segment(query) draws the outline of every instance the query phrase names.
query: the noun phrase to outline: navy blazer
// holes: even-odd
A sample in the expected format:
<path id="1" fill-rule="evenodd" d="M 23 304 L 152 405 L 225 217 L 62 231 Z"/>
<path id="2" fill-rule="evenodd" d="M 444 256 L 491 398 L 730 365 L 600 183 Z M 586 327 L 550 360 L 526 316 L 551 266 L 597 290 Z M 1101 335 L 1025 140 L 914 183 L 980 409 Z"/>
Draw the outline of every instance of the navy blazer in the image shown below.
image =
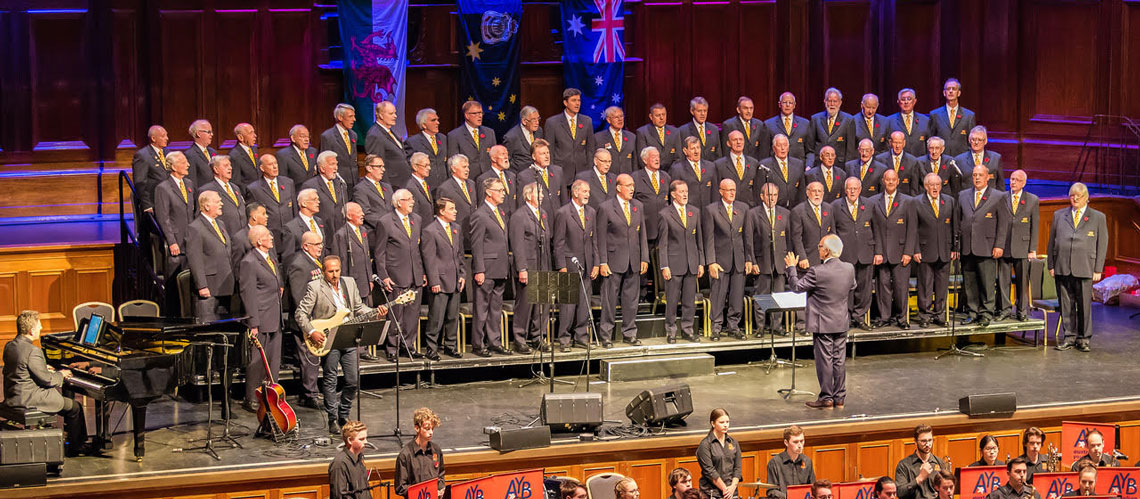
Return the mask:
<path id="1" fill-rule="evenodd" d="M 411 176 L 411 167 L 408 160 L 412 152 L 408 142 L 396 138 L 393 130 L 390 135 L 378 122 L 372 125 L 366 135 L 365 144 L 366 153 L 379 156 L 383 159 L 385 167 L 385 178 L 398 185 L 404 183 Z"/>

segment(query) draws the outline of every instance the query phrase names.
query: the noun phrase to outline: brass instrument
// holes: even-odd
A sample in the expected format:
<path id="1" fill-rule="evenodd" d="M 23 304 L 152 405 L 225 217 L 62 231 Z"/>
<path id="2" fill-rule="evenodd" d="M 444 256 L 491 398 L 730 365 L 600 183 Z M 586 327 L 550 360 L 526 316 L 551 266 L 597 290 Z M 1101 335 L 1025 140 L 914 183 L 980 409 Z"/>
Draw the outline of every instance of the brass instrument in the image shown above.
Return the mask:
<path id="1" fill-rule="evenodd" d="M 1050 442 L 1048 446 L 1048 451 L 1046 455 L 1046 468 L 1048 472 L 1056 472 L 1060 471 L 1061 452 Z"/>
<path id="2" fill-rule="evenodd" d="M 945 471 L 946 471 L 952 474 L 954 473 L 954 468 L 951 459 L 949 455 L 945 455 L 947 456 L 944 456 L 944 460 L 946 468 Z"/>

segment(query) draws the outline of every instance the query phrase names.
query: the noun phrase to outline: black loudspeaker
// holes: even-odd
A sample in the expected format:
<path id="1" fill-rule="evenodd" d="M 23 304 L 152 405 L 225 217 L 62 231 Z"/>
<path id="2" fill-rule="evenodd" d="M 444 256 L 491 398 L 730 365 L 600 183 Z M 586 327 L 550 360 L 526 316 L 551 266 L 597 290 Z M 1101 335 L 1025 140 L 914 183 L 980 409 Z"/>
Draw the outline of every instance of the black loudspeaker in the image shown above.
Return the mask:
<path id="1" fill-rule="evenodd" d="M 41 462 L 39 463 L 13 464 L 0 466 L 0 488 L 18 488 L 46 486 L 47 464 Z"/>
<path id="2" fill-rule="evenodd" d="M 959 401 L 960 412 L 972 417 L 1007 417 L 1012 415 L 1016 409 L 1016 399 L 1015 394 L 1011 392 L 1002 393 L 971 395 L 961 398 Z"/>
<path id="3" fill-rule="evenodd" d="M 541 410 L 541 417 L 545 425 L 549 426 L 552 431 L 591 431 L 601 425 L 604 421 L 602 399 L 601 394 L 594 392 L 576 393 L 559 394 L 547 393 L 543 395 Z"/>
<path id="4" fill-rule="evenodd" d="M 679 384 L 646 390 L 637 395 L 626 407 L 626 414 L 634 424 L 652 425 L 665 424 L 669 425 L 684 424 L 684 418 L 693 412 L 690 388 L 687 384 Z"/>
<path id="5" fill-rule="evenodd" d="M 538 426 L 529 428 L 505 429 L 489 434 L 489 445 L 494 449 L 502 452 L 526 449 L 547 447 L 551 445 L 551 435 L 549 426 Z"/>

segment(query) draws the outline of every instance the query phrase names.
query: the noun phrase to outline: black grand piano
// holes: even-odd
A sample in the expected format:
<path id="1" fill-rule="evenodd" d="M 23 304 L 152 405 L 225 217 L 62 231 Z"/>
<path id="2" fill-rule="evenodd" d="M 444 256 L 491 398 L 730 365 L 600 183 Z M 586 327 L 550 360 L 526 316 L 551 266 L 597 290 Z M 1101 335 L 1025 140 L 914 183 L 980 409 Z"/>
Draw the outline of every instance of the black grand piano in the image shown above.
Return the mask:
<path id="1" fill-rule="evenodd" d="M 41 343 L 50 364 L 58 368 L 77 362 L 88 362 L 86 369 L 70 368 L 75 376 L 67 380 L 66 387 L 72 391 L 85 394 L 95 400 L 96 429 L 95 442 L 107 449 L 112 445 L 108 422 L 111 402 L 124 402 L 130 405 L 132 413 L 135 457 L 140 461 L 145 453 L 146 410 L 150 402 L 174 390 L 179 384 L 179 367 L 192 363 L 187 358 L 192 354 L 194 341 L 214 339 L 221 335 L 232 337 L 244 333 L 248 328 L 238 320 L 232 319 L 200 324 L 193 319 L 127 317 L 118 324 L 107 323 L 101 335 L 84 338 L 81 333 L 88 322 L 81 323 L 80 331 L 42 335 Z"/>

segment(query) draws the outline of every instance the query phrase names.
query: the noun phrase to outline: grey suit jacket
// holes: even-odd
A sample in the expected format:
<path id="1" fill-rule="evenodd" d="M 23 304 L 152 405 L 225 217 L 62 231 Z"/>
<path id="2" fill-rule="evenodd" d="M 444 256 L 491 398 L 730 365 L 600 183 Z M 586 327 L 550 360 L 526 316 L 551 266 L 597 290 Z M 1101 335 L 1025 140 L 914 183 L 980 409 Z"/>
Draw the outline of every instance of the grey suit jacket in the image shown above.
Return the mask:
<path id="1" fill-rule="evenodd" d="M 686 218 L 684 224 L 680 218 L 680 214 L 673 203 L 669 203 L 659 211 L 658 216 L 660 220 L 659 255 L 659 264 L 662 269 L 669 268 L 672 275 L 677 276 L 689 274 L 697 275 L 700 266 L 705 264 L 703 233 L 701 227 L 700 209 L 690 204 L 685 207 Z"/>
<path id="2" fill-rule="evenodd" d="M 288 265 L 287 272 L 287 283 L 292 307 L 294 310 L 301 301 L 307 291 L 310 282 L 322 279 L 322 273 L 320 268 L 307 253 L 299 252 L 293 256 Z"/>
<path id="3" fill-rule="evenodd" d="M 188 148 L 183 151 L 188 160 L 190 167 L 188 178 L 191 178 L 197 186 L 209 181 L 213 176 L 213 172 L 209 165 L 209 159 L 219 154 L 213 147 L 207 147 L 209 157 L 203 154 L 201 150 L 197 145 L 192 143 Z"/>
<path id="4" fill-rule="evenodd" d="M 787 181 L 784 180 L 778 159 L 774 157 L 765 158 L 760 162 L 761 166 L 767 168 L 765 181 L 776 185 L 779 193 L 778 205 L 789 209 L 803 202 L 805 198 L 806 186 L 804 162 L 790 155 L 786 159 L 787 163 L 788 177 Z"/>
<path id="5" fill-rule="evenodd" d="M 503 224 L 500 225 L 491 208 L 486 202 L 482 202 L 471 217 L 471 236 L 472 274 L 483 273 L 487 279 L 505 279 L 509 276 L 510 265 L 508 239 L 508 214 L 500 207 L 498 211 Z"/>
<path id="6" fill-rule="evenodd" d="M 890 149 L 888 150 L 875 156 L 875 160 L 881 163 L 888 169 L 895 169 L 899 179 L 898 191 L 907 195 L 915 195 L 924 192 L 922 181 L 918 176 L 918 171 L 917 158 L 909 153 L 905 149 L 898 159 L 898 169 L 895 168 L 895 157 Z"/>
<path id="7" fill-rule="evenodd" d="M 645 230 L 647 238 L 654 241 L 658 239 L 660 230 L 659 228 L 661 219 L 658 215 L 659 211 L 669 202 L 668 189 L 672 179 L 669 175 L 662 170 L 657 171 L 658 190 L 655 192 L 652 186 L 651 177 L 644 167 L 631 174 L 634 180 L 634 198 L 644 206 L 645 214 Z"/>
<path id="8" fill-rule="evenodd" d="M 682 156 L 671 166 L 669 173 L 671 180 L 684 180 L 688 187 L 689 202 L 699 210 L 707 205 L 714 199 L 719 197 L 719 179 L 717 175 L 717 169 L 714 163 L 702 157 L 700 163 L 701 174 L 699 180 L 691 162 L 686 158 Z"/>
<path id="9" fill-rule="evenodd" d="M 913 255 L 916 247 L 917 229 L 917 220 L 913 203 L 910 197 L 896 190 L 889 214 L 885 205 L 885 191 L 867 200 L 869 205 L 875 209 L 873 223 L 875 228 L 876 244 L 877 251 L 884 257 L 884 263 L 899 264 L 903 255 Z"/>
<path id="10" fill-rule="evenodd" d="M 411 168 L 408 160 L 412 151 L 407 141 L 394 138 L 395 132 L 390 134 L 383 129 L 379 123 L 373 123 L 366 135 L 365 144 L 366 153 L 379 156 L 383 159 L 385 168 L 385 177 L 388 181 L 398 184 L 403 184 L 411 176 Z"/>
<path id="11" fill-rule="evenodd" d="M 606 149 L 610 153 L 612 162 L 610 173 L 616 174 L 625 173 L 630 173 L 638 166 L 639 150 L 635 133 L 625 129 L 621 130 L 622 143 L 619 151 L 611 127 L 607 126 L 603 130 L 594 134 L 594 142 L 598 148 Z M 593 153 L 590 153 L 589 167 L 593 167 Z M 586 172 L 591 171 L 587 168 Z"/>
<path id="12" fill-rule="evenodd" d="M 414 202 L 413 209 L 413 213 L 417 214 L 423 220 L 430 220 L 434 218 L 434 207 L 435 195 L 433 192 L 436 186 L 427 181 L 427 190 L 426 192 L 420 179 L 414 175 L 403 184 L 403 188 L 411 192 Z"/>
<path id="13" fill-rule="evenodd" d="M 962 254 L 990 258 L 994 248 L 1004 248 L 1009 232 L 1009 210 L 1005 205 L 1009 203 L 1004 193 L 987 187 L 977 207 L 974 206 L 975 189 L 971 188 L 962 191 L 958 197 L 958 202 L 960 214 L 961 242 Z"/>
<path id="14" fill-rule="evenodd" d="M 648 264 L 650 257 L 645 227 L 646 213 L 643 204 L 635 199 L 630 199 L 630 222 L 626 223 L 624 211 L 619 200 L 615 198 L 603 203 L 597 211 L 597 225 L 598 265 L 607 264 L 613 273 L 640 272 L 640 262 Z"/>
<path id="15" fill-rule="evenodd" d="M 879 193 L 882 187 L 882 177 L 887 167 L 876 159 L 872 158 L 869 163 L 867 171 L 865 175 L 861 180 L 862 189 L 860 195 L 863 197 L 869 197 Z M 859 178 L 863 164 L 858 157 L 846 163 L 846 173 L 848 177 L 854 177 Z"/>
<path id="16" fill-rule="evenodd" d="M 260 156 L 256 146 L 250 148 L 253 154 L 253 160 L 243 147 L 239 144 L 229 151 L 229 155 L 232 167 L 232 182 L 238 185 L 245 186 L 257 180 L 262 175 L 257 165 L 256 159 Z"/>
<path id="17" fill-rule="evenodd" d="M 836 258 L 830 258 L 826 261 L 808 268 L 802 277 L 798 275 L 796 266 L 786 267 L 788 288 L 792 291 L 800 293 L 807 293 L 805 328 L 811 333 L 833 334 L 847 332 L 849 328 L 848 296 L 857 285 L 853 265 Z"/>
<path id="18" fill-rule="evenodd" d="M 465 196 L 455 177 L 449 176 L 444 182 L 436 187 L 435 195 L 437 199 L 444 197 L 451 199 L 455 204 L 457 212 L 457 216 L 455 225 L 459 236 L 462 240 L 465 248 L 469 246 L 470 223 L 469 219 L 472 213 L 481 201 L 477 196 L 475 184 L 470 178 L 465 181 L 468 196 Z"/>
<path id="19" fill-rule="evenodd" d="M 396 287 L 403 288 L 419 287 L 425 275 L 420 247 L 422 225 L 420 216 L 413 212 L 408 215 L 411 232 L 409 236 L 397 212 L 394 211 L 383 216 L 376 230 L 376 245 L 373 249 L 376 271 L 381 279 L 391 278 Z"/>
<path id="20" fill-rule="evenodd" d="M 318 175 L 317 165 L 316 160 L 318 152 L 316 148 L 310 147 L 304 152 L 307 163 L 303 162 L 297 148 L 292 143 L 287 146 L 277 150 L 275 154 L 279 167 L 279 174 L 287 177 L 292 180 L 294 185 L 301 185 L 310 179 Z M 260 178 L 260 174 L 255 180 Z"/>
<path id="21" fill-rule="evenodd" d="M 64 409 L 65 400 L 61 393 L 55 389 L 63 385 L 64 379 L 62 374 L 48 369 L 42 348 L 37 347 L 26 335 L 18 335 L 4 346 L 3 357 L 4 404 L 9 407 L 24 408 L 34 408 L 47 413 L 56 413 Z"/>
<path id="22" fill-rule="evenodd" d="M 720 133 L 722 144 L 722 157 L 728 157 L 730 149 L 727 144 L 729 134 L 733 131 L 740 131 L 743 135 L 747 126 L 748 132 L 745 137 L 744 155 L 758 160 L 772 155 L 771 148 L 771 132 L 760 119 L 752 118 L 746 125 L 739 116 L 734 116 L 722 123 Z"/>
<path id="23" fill-rule="evenodd" d="M 856 217 L 852 218 L 847 204 L 848 200 L 844 197 L 831 203 L 836 232 L 844 244 L 841 260 L 849 263 L 867 265 L 872 264 L 874 255 L 876 254 L 873 219 L 874 210 L 867 205 L 867 199 L 862 197 L 857 200 Z"/>
<path id="24" fill-rule="evenodd" d="M 329 227 L 329 232 L 334 232 L 345 224 L 344 206 L 348 201 L 348 185 L 339 178 L 334 178 L 332 182 L 335 193 L 335 202 L 333 198 L 333 192 L 329 190 L 327 180 L 320 175 L 309 180 L 301 186 L 300 190 L 311 188 L 317 192 L 320 203 L 318 215 Z"/>
<path id="25" fill-rule="evenodd" d="M 583 180 L 590 186 L 590 196 L 588 204 L 596 210 L 605 202 L 616 197 L 616 175 L 611 171 L 605 175 L 605 186 L 603 190 L 602 181 L 596 173 L 594 168 L 579 173 L 576 180 Z"/>
<path id="26" fill-rule="evenodd" d="M 886 117 L 876 113 L 873 117 L 872 129 L 868 129 L 865 117 L 861 112 L 854 116 L 855 124 L 856 142 L 856 152 L 858 147 L 857 143 L 865 139 L 871 139 L 874 144 L 876 154 L 885 152 L 888 148 L 889 135 L 887 131 L 886 121 Z"/>
<path id="27" fill-rule="evenodd" d="M 554 268 L 559 269 L 565 268 L 571 272 L 578 270 L 570 258 L 577 257 L 583 268 L 587 278 L 593 267 L 598 265 L 596 227 L 596 211 L 588 205 L 583 207 L 583 213 L 585 220 L 585 226 L 580 222 L 574 202 L 568 202 L 556 211 L 553 238 Z"/>
<path id="28" fill-rule="evenodd" d="M 458 223 L 450 223 L 451 239 L 449 240 L 445 231 L 439 220 L 434 219 L 425 224 L 422 234 L 422 240 L 420 246 L 429 287 L 440 286 L 442 293 L 455 293 L 459 291 L 458 279 L 466 277 L 466 265 L 464 259 L 464 249 L 462 234 Z"/>
<path id="29" fill-rule="evenodd" d="M 369 227 L 372 240 L 370 246 L 375 244 L 375 230 L 382 216 L 393 211 L 392 199 L 393 189 L 388 183 L 383 181 L 379 182 L 380 189 L 384 192 L 382 196 L 372 181 L 364 177 L 355 185 L 353 200 L 361 206 L 364 212 L 364 224 Z"/>
<path id="30" fill-rule="evenodd" d="M 552 222 L 545 209 L 539 208 L 539 215 L 542 219 L 541 225 L 530 206 L 523 203 L 511 216 L 508 227 L 513 269 L 516 272 L 536 270 L 550 270 L 552 257 L 549 245 L 550 240 L 549 236 L 553 229 Z M 538 247 L 539 236 L 544 230 L 547 231 L 547 247 L 543 249 L 547 257 L 542 257 Z"/>
<path id="31" fill-rule="evenodd" d="M 565 175 L 573 175 L 558 164 L 552 164 L 547 167 L 549 182 L 549 193 L 545 187 L 540 187 L 539 192 L 544 196 L 540 206 L 548 213 L 553 213 L 570 197 L 564 188 L 565 183 Z M 541 175 L 532 168 L 528 168 L 516 175 L 516 182 L 520 189 L 533 182 L 544 186 Z M 518 208 L 526 203 L 520 196 Z"/>
<path id="32" fill-rule="evenodd" d="M 266 208 L 267 216 L 267 226 L 275 237 L 279 256 L 287 254 L 280 245 L 285 243 L 285 226 L 297 216 L 296 194 L 295 185 L 290 178 L 280 175 L 276 177 L 278 196 L 274 197 L 267 180 L 263 177 L 247 186 L 251 199 Z M 244 219 L 241 227 L 246 225 Z"/>
<path id="33" fill-rule="evenodd" d="M 776 205 L 774 214 L 775 224 L 774 231 L 766 212 L 767 208 L 763 203 L 751 209 L 749 214 L 752 219 L 753 233 L 751 246 L 754 252 L 752 259 L 753 263 L 760 267 L 760 272 L 767 275 L 784 273 L 783 257 L 787 254 L 789 248 L 794 247 L 791 242 L 790 217 L 790 211 L 782 206 Z"/>
<path id="34" fill-rule="evenodd" d="M 230 180 L 229 187 L 237 201 L 230 197 L 222 185 L 215 180 L 200 186 L 199 193 L 206 191 L 213 191 L 218 193 L 221 198 L 222 204 L 222 213 L 218 218 L 225 223 L 226 228 L 231 231 L 228 235 L 244 226 L 248 224 L 248 218 L 246 215 L 246 200 L 239 185 Z"/>
<path id="35" fill-rule="evenodd" d="M 154 188 L 165 178 L 170 174 L 166 171 L 152 145 L 149 144 L 137 150 L 132 159 L 132 180 L 137 196 L 133 201 L 136 205 L 136 210 L 141 213 L 142 211 L 153 207 Z M 169 154 L 169 149 L 164 147 L 164 154 Z"/>
<path id="36" fill-rule="evenodd" d="M 347 308 L 353 312 L 353 316 L 367 313 L 373 310 L 363 304 L 356 282 L 350 277 L 342 276 L 339 281 L 339 285 L 336 290 L 323 278 L 316 279 L 309 282 L 304 295 L 295 312 L 295 318 L 302 332 L 306 333 L 313 331 L 311 320 L 326 319 L 332 317 L 338 309 L 333 293 L 341 292 Z"/>
<path id="37" fill-rule="evenodd" d="M 778 114 L 766 120 L 765 125 L 769 130 L 773 138 L 778 134 L 783 134 L 789 137 L 789 156 L 799 159 L 810 165 L 815 162 L 808 159 L 814 159 L 814 152 L 811 148 L 815 140 L 809 120 L 797 114 L 792 115 L 792 126 L 790 134 L 784 127 L 782 115 Z"/>
<path id="38" fill-rule="evenodd" d="M 948 111 L 945 105 L 935 109 L 929 113 L 930 121 L 931 135 L 944 139 L 946 148 L 945 153 L 951 156 L 956 156 L 969 151 L 968 136 L 970 130 L 976 126 L 976 120 L 974 112 L 959 105 L 955 117 L 955 122 L 953 126 L 950 125 Z"/>
<path id="39" fill-rule="evenodd" d="M 644 163 L 640 158 L 640 149 L 650 146 L 655 147 L 660 154 L 660 165 L 665 169 L 681 156 L 681 137 L 676 127 L 666 124 L 664 128 L 664 142 L 662 142 L 655 126 L 650 122 L 637 129 L 635 139 L 639 149 L 636 155 L 638 168 L 644 168 Z"/>
<path id="40" fill-rule="evenodd" d="M 799 259 L 807 259 L 811 265 L 816 265 L 820 263 L 817 247 L 820 241 L 824 236 L 835 232 L 834 220 L 835 216 L 829 203 L 825 200 L 820 206 L 820 220 L 817 221 L 815 214 L 808 201 L 803 202 L 791 210 L 791 222 L 792 242 L 794 251 Z"/>
<path id="41" fill-rule="evenodd" d="M 226 240 L 222 241 L 203 215 L 196 217 L 189 227 L 187 245 L 185 249 L 194 284 L 192 289 L 196 291 L 205 288 L 209 289 L 211 296 L 231 296 L 234 291 L 234 271 L 231 260 L 233 239 L 229 232 L 226 224 L 220 218 L 216 220 Z"/>
<path id="42" fill-rule="evenodd" d="M 738 176 L 732 154 L 727 151 L 724 156 L 714 162 L 718 179 L 732 179 L 736 184 L 738 200 L 752 206 L 758 203 L 762 185 L 767 175 L 765 170 L 759 169 L 759 161 L 754 157 L 744 154 L 741 160 L 743 164 L 744 173 L 743 177 Z"/>
<path id="43" fill-rule="evenodd" d="M 1001 154 L 987 149 L 983 151 L 981 164 L 987 167 L 992 177 L 989 182 L 989 186 L 1002 191 L 1007 190 L 1003 169 L 1001 162 L 1002 156 Z M 972 151 L 967 151 L 955 157 L 959 166 L 965 174 L 977 165 L 974 157 Z"/>
<path id="44" fill-rule="evenodd" d="M 722 155 L 720 130 L 716 124 L 706 121 L 704 125 L 704 138 L 702 142 L 701 155 L 702 159 L 714 161 Z M 698 129 L 694 120 L 691 120 L 677 128 L 680 136 L 679 141 L 683 148 L 684 139 L 691 136 L 700 138 L 698 133 Z"/>
<path id="45" fill-rule="evenodd" d="M 941 194 L 938 201 L 939 207 L 937 217 L 932 207 L 928 194 L 924 193 L 912 198 L 918 224 L 916 252 L 922 254 L 922 263 L 933 262 L 950 262 L 951 252 L 958 249 L 953 247 L 954 235 L 959 231 L 959 219 L 960 215 L 955 198 L 946 194 Z"/>
<path id="46" fill-rule="evenodd" d="M 366 286 L 373 272 L 372 253 L 371 255 L 369 232 L 363 224 L 360 229 L 362 240 L 358 240 L 355 234 L 347 223 L 334 233 L 331 252 L 341 258 L 342 276 L 352 277 L 356 282 L 363 283 L 366 293 L 371 289 Z"/>
<path id="47" fill-rule="evenodd" d="M 501 173 L 506 181 L 506 187 L 508 191 L 503 202 L 499 207 L 506 215 L 510 215 L 518 205 L 520 194 L 518 187 L 522 187 L 517 182 L 517 174 L 509 168 Z M 484 203 L 486 193 L 483 188 L 483 182 L 488 178 L 493 177 L 498 178 L 498 170 L 492 168 L 480 175 L 475 182 L 477 193 L 476 203 Z"/>
<path id="48" fill-rule="evenodd" d="M 408 158 L 410 159 L 412 153 L 417 152 L 422 152 L 429 157 L 431 168 L 428 178 L 429 181 L 436 183 L 451 174 L 446 166 L 448 137 L 442 133 L 435 133 L 436 146 L 436 150 L 433 152 L 431 144 L 425 135 L 425 132 L 421 132 L 410 135 L 407 139 L 405 143 L 408 149 Z M 386 180 L 392 181 L 386 177 Z"/>
<path id="49" fill-rule="evenodd" d="M 347 145 L 335 125 L 321 133 L 320 151 L 332 151 L 337 154 L 338 164 L 338 171 L 345 182 L 354 184 L 358 178 L 358 134 L 353 130 L 347 130 L 349 137 L 349 141 Z"/>
<path id="50" fill-rule="evenodd" d="M 575 117 L 576 123 L 576 130 L 571 138 L 569 123 L 564 112 L 560 112 L 546 119 L 543 129 L 546 135 L 546 139 L 550 144 L 552 163 L 562 167 L 566 172 L 566 176 L 560 180 L 574 179 L 579 172 L 592 168 L 592 155 L 596 149 L 593 124 L 590 117 L 580 113 Z"/>
<path id="51" fill-rule="evenodd" d="M 1086 206 L 1081 218 L 1074 227 L 1072 208 L 1068 207 L 1055 211 L 1048 240 L 1048 269 L 1055 271 L 1056 275 L 1070 276 L 1080 278 L 1092 278 L 1094 273 L 1103 272 L 1108 246 L 1108 233 L 1105 215 L 1101 212 Z"/>
<path id="52" fill-rule="evenodd" d="M 186 240 L 189 225 L 198 212 L 196 202 L 197 192 L 192 181 L 187 177 L 183 178 L 186 190 L 186 202 L 184 200 L 176 182 L 169 174 L 155 189 L 155 215 L 158 222 L 163 231 L 166 245 L 179 244 L 180 250 L 185 251 Z"/>
<path id="53" fill-rule="evenodd" d="M 828 203 L 844 197 L 844 185 L 846 177 L 846 171 L 841 163 L 837 162 L 832 166 L 832 182 L 830 191 L 828 188 L 823 169 L 821 164 L 810 169 L 806 174 L 806 183 L 819 182 L 823 187 L 824 191 L 823 202 Z"/>
<path id="54" fill-rule="evenodd" d="M 278 332 L 281 327 L 281 296 L 284 285 L 282 274 L 285 270 L 271 251 L 269 257 L 274 260 L 275 272 L 257 250 L 252 250 L 240 261 L 239 276 L 241 299 L 247 316 L 246 325 L 251 329 L 258 328 L 260 333 Z"/>
<path id="55" fill-rule="evenodd" d="M 905 151 L 917 157 L 926 154 L 927 150 L 926 140 L 931 136 L 930 121 L 930 117 L 924 114 L 914 111 L 911 131 L 908 133 L 905 126 L 905 121 L 900 113 L 894 113 L 888 117 L 888 136 L 895 131 L 901 131 L 906 137 Z"/>
<path id="56" fill-rule="evenodd" d="M 710 264 L 717 263 L 726 271 L 744 272 L 744 263 L 751 263 L 754 252 L 752 245 L 752 221 L 748 214 L 749 206 L 739 201 L 733 203 L 733 215 L 730 221 L 723 200 L 719 199 L 705 207 L 702 224 L 704 240 L 705 261 Z"/>
<path id="57" fill-rule="evenodd" d="M 517 173 L 528 167 L 533 161 L 531 150 L 531 143 L 527 141 L 525 134 L 522 131 L 521 124 L 510 129 L 504 134 L 503 145 L 508 148 L 510 155 L 510 159 L 511 169 Z M 540 125 L 533 135 L 534 139 L 544 138 L 544 130 Z"/>
<path id="58" fill-rule="evenodd" d="M 465 123 L 461 123 L 458 127 L 448 132 L 446 139 L 447 153 L 448 158 L 457 154 L 464 154 L 469 159 L 470 177 L 477 177 L 483 172 L 491 168 L 489 152 L 491 147 L 497 144 L 496 134 L 491 128 L 484 126 L 479 127 L 479 142 L 477 146 Z M 445 176 L 450 173 L 446 171 Z"/>
<path id="59" fill-rule="evenodd" d="M 840 111 L 836 114 L 835 122 L 830 132 L 827 126 L 827 111 L 823 111 L 811 116 L 811 123 L 814 139 L 812 150 L 816 156 L 816 166 L 819 162 L 818 153 L 825 146 L 830 146 L 834 148 L 836 153 L 836 159 L 835 164 L 842 165 L 851 159 L 858 157 L 855 129 L 855 120 L 850 114 Z"/>
<path id="60" fill-rule="evenodd" d="M 1006 206 L 1010 208 L 1009 218 L 1010 222 L 1010 230 L 1004 248 L 1004 257 L 1021 259 L 1027 258 L 1029 252 L 1036 252 L 1037 248 L 1039 224 L 1039 200 L 1037 196 L 1022 189 L 1020 194 L 1016 214 L 1012 210 L 1013 192 L 1007 193 L 1007 201 Z"/>

